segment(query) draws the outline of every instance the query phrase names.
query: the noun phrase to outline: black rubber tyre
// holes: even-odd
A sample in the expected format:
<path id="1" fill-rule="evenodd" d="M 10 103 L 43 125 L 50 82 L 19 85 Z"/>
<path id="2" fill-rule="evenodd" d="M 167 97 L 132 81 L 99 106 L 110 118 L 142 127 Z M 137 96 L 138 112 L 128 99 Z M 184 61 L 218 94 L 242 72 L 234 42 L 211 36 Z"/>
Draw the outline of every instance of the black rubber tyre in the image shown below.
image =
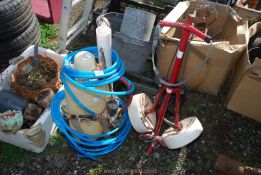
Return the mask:
<path id="1" fill-rule="evenodd" d="M 0 42 L 1 42 L 13 39 L 15 38 L 25 31 L 31 24 L 33 20 L 33 12 L 31 8 L 31 7 L 27 9 L 27 10 L 23 15 L 19 17 L 15 20 L 11 21 L 8 23 L 3 24 L 0 28 Z"/>
<path id="2" fill-rule="evenodd" d="M 10 7 L 9 10 L 11 7 L 11 12 L 13 9 L 17 10 L 11 13 L 11 14 L 0 17 L 0 24 L 1 22 L 0 29 L 0 42 L 1 42 L 14 39 L 15 38 L 22 33 L 29 27 L 32 22 L 32 17 L 33 13 L 32 8 L 31 1 L 28 1 L 26 4 L 22 5 L 22 4 L 15 6 Z M 5 3 L 6 4 L 1 6 L 11 6 L 12 3 L 14 3 L 13 0 L 11 4 L 11 2 L 7 0 L 3 0 L 5 1 L 0 1 L 0 4 L 3 3 L 1 4 Z M 0 7 L 0 9 L 3 9 L 3 7 Z M 28 0 L 24 0 L 26 1 Z"/>
<path id="3" fill-rule="evenodd" d="M 40 34 L 39 23 L 35 15 L 33 15 L 33 20 L 30 26 L 20 35 L 16 38 L 12 40 L 3 42 L 0 43 L 0 63 L 7 62 L 11 58 L 18 56 L 29 46 L 38 42 L 39 42 Z"/>
<path id="4" fill-rule="evenodd" d="M 13 20 L 19 16 L 24 13 L 30 4 L 31 3 L 30 0 L 3 0 L 1 1 L 0 2 L 0 22 L 6 22 L 12 20 Z"/>

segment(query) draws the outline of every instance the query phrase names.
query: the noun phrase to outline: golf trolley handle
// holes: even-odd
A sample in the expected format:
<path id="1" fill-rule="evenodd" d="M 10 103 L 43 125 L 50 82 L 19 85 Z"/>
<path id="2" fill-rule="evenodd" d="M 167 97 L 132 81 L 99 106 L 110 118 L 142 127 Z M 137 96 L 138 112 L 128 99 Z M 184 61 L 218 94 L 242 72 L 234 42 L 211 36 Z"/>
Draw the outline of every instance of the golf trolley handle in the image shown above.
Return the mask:
<path id="1" fill-rule="evenodd" d="M 211 37 L 205 34 L 191 25 L 184 23 L 176 22 L 172 22 L 160 20 L 160 26 L 163 27 L 170 27 L 181 28 L 189 32 L 194 34 L 203 40 L 207 43 L 210 43 L 211 39 Z"/>

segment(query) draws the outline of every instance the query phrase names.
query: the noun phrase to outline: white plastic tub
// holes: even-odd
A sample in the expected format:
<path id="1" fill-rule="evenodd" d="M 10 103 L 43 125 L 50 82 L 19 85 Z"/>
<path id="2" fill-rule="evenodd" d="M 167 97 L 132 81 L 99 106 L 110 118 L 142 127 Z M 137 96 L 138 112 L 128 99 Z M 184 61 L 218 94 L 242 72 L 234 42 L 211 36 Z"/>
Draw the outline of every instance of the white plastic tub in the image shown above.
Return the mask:
<path id="1" fill-rule="evenodd" d="M 31 126 L 32 127 L 27 129 L 23 129 L 13 134 L 12 133 L 2 132 L 0 129 L 0 140 L 4 141 L 4 142 L 12 144 L 24 149 L 29 150 L 36 153 L 39 153 L 43 151 L 49 142 L 50 136 L 54 134 L 56 130 L 56 126 L 52 119 L 49 108 L 46 108 L 37 121 Z M 5 89 L 9 90 L 10 88 L 11 78 L 12 74 L 16 69 L 18 63 L 14 65 L 10 65 L 1 75 L 0 73 L 0 89 Z M 51 50 L 42 48 L 39 47 L 38 51 L 40 55 L 45 56 L 47 56 L 54 59 L 58 61 L 58 63 L 62 64 L 63 57 L 60 55 L 56 53 Z M 20 55 L 23 56 L 25 60 L 26 59 L 34 54 L 34 46 L 31 46 Z"/>

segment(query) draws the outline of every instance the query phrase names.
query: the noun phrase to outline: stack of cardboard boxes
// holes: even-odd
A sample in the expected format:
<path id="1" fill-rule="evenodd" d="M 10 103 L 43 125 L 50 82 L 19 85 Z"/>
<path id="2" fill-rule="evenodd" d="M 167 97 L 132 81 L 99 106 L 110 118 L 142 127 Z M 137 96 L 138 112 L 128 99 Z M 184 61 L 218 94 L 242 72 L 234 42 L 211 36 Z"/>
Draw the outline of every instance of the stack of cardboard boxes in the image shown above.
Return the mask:
<path id="1" fill-rule="evenodd" d="M 231 110 L 239 113 L 261 122 L 261 110 L 260 106 L 261 98 L 261 55 L 254 55 L 252 64 L 250 61 L 248 53 L 248 50 L 245 51 L 236 67 L 229 91 L 228 99 L 227 108 Z M 261 31 L 261 22 L 255 24 L 249 28 L 249 35 L 250 37 L 254 36 L 259 33 L 259 38 Z"/>
<path id="2" fill-rule="evenodd" d="M 188 1 L 180 2 L 164 20 L 167 21 L 177 22 L 175 21 L 183 22 L 189 13 L 196 13 L 196 17 L 195 22 L 200 25 L 200 30 L 207 32 L 208 35 L 212 37 L 213 42 L 210 56 L 207 62 L 197 74 L 189 81 L 186 84 L 189 88 L 215 95 L 217 94 L 227 78 L 231 78 L 232 73 L 235 72 L 233 78 L 229 92 L 228 104 L 228 108 L 232 110 L 248 116 L 254 115 L 259 117 L 258 122 L 261 118 L 261 108 L 255 107 L 255 105 L 250 105 L 253 107 L 244 108 L 241 106 L 245 106 L 243 102 L 250 103 L 250 94 L 246 93 L 246 96 L 237 96 L 241 85 L 245 81 L 242 76 L 257 74 L 257 61 L 252 66 L 248 61 L 248 48 L 247 48 L 249 40 L 248 21 L 242 20 L 234 10 L 228 6 L 206 1 Z M 168 78 L 171 72 L 175 58 L 176 52 L 182 32 L 180 29 L 164 27 L 161 33 L 160 40 L 157 50 L 157 66 L 162 76 Z M 179 74 L 179 81 L 184 80 L 191 76 L 197 69 L 198 65 L 200 65 L 206 56 L 209 48 L 209 45 L 197 38 L 193 37 L 186 51 L 181 70 Z M 254 91 L 249 89 L 261 87 L 261 80 L 259 83 L 253 84 L 247 83 L 249 91 Z M 261 91 L 254 95 L 257 100 L 252 99 L 254 104 L 258 105 L 257 101 L 261 101 Z M 243 63 L 248 64 L 244 69 L 246 72 L 242 74 L 241 68 Z M 242 109 L 248 109 L 245 111 L 252 111 L 251 113 L 247 112 L 242 112 Z M 241 105 L 235 105 L 236 100 Z M 248 67 L 251 71 L 247 69 Z"/>

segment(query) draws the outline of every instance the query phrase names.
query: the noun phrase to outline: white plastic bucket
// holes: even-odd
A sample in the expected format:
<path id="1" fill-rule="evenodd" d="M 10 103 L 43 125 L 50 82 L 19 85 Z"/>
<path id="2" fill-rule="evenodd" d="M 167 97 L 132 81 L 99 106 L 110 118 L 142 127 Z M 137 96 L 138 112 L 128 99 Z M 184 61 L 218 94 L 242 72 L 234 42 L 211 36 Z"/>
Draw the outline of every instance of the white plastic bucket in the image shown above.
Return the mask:
<path id="1" fill-rule="evenodd" d="M 48 143 L 50 138 L 50 136 L 54 134 L 56 130 L 56 126 L 52 119 L 50 112 L 50 108 L 46 108 L 43 112 L 39 118 L 31 127 L 31 128 L 19 130 L 18 132 L 14 133 L 10 133 L 4 132 L 0 130 L 0 140 L 1 140 L 7 143 L 12 144 L 19 147 L 36 153 L 40 153 L 44 150 Z M 10 65 L 5 71 L 0 74 L 0 88 L 10 90 L 11 79 L 12 73 L 14 73 L 18 64 L 18 63 L 14 65 Z M 59 64 L 62 64 L 63 58 L 62 56 L 52 51 L 53 50 L 46 49 L 39 47 L 38 51 L 40 55 L 45 56 L 47 56 L 54 59 L 58 61 Z M 24 51 L 21 55 L 22 56 L 26 59 L 27 58 L 34 55 L 34 46 L 30 46 L 29 48 Z"/>

